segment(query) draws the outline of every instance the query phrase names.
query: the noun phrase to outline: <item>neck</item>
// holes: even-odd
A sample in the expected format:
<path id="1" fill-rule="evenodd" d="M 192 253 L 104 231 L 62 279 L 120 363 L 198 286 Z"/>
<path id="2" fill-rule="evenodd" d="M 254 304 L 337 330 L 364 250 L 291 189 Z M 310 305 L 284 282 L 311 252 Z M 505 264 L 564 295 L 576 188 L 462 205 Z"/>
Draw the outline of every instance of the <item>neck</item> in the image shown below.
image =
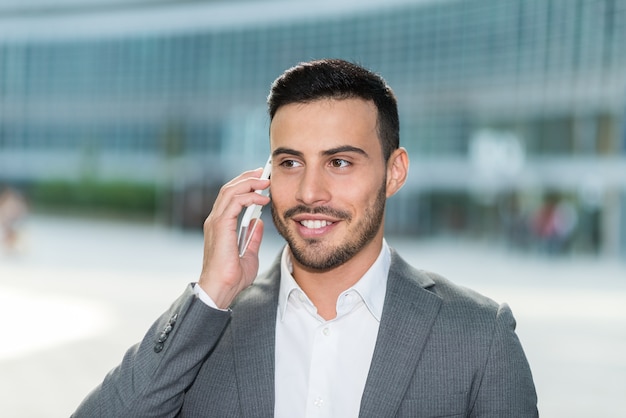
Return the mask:
<path id="1" fill-rule="evenodd" d="M 379 243 L 374 242 L 343 264 L 332 269 L 323 271 L 315 270 L 303 266 L 293 259 L 293 276 L 295 280 L 317 309 L 319 315 L 326 320 L 334 319 L 337 315 L 336 308 L 337 300 L 342 293 L 356 284 L 374 263 L 380 253 L 382 246 L 382 239 Z"/>

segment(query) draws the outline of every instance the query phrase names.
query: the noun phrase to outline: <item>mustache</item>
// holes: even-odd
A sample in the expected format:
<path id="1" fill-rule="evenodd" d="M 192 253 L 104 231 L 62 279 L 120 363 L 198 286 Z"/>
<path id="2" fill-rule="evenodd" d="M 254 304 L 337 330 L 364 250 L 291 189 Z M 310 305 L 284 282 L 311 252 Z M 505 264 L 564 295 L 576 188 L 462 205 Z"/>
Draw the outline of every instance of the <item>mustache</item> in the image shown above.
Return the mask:
<path id="1" fill-rule="evenodd" d="M 352 219 L 351 215 L 347 212 L 331 208 L 326 206 L 322 206 L 310 207 L 303 205 L 299 205 L 289 209 L 284 212 L 284 218 L 289 218 L 299 214 L 320 214 L 329 216 L 335 218 L 349 221 Z"/>

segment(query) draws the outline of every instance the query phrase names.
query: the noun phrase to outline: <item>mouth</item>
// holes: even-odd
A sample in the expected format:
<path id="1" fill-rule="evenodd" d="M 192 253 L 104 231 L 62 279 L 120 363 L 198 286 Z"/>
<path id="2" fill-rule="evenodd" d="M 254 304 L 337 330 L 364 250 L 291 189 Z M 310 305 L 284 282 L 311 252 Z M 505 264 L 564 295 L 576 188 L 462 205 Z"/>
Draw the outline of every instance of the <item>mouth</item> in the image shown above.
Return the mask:
<path id="1" fill-rule="evenodd" d="M 297 227 L 298 234 L 305 239 L 309 239 L 320 238 L 328 234 L 335 229 L 340 222 L 338 219 L 323 218 L 319 216 L 303 215 L 292 218 L 292 220 Z"/>
<path id="2" fill-rule="evenodd" d="M 298 222 L 302 226 L 307 229 L 315 230 L 319 230 L 334 224 L 335 223 L 330 221 L 324 220 L 312 220 L 306 219 L 308 220 L 302 220 Z"/>
<path id="3" fill-rule="evenodd" d="M 293 222 L 297 232 L 302 238 L 309 239 L 316 239 L 329 234 L 336 229 L 338 225 L 345 221 L 349 222 L 351 218 L 350 214 L 346 212 L 327 207 L 321 207 L 311 208 L 303 206 L 296 206 L 284 212 L 284 219 Z"/>

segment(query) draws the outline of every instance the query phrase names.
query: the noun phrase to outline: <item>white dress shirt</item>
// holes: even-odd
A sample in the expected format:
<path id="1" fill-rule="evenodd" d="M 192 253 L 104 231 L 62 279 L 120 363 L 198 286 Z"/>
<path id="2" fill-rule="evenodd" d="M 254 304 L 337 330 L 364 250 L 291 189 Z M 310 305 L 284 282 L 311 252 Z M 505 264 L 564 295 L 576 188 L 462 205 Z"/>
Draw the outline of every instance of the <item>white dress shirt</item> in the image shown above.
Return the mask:
<path id="1" fill-rule="evenodd" d="M 281 278 L 276 328 L 275 371 L 275 417 L 283 418 L 304 417 L 358 417 L 361 398 L 369 370 L 383 307 L 390 260 L 390 250 L 385 242 L 377 260 L 358 282 L 339 296 L 336 306 L 337 316 L 328 322 L 318 315 L 315 307 L 293 278 L 289 250 L 287 246 L 283 252 L 281 262 Z"/>
<path id="2" fill-rule="evenodd" d="M 390 249 L 385 241 L 377 260 L 358 282 L 339 296 L 336 306 L 337 317 L 327 321 L 317 314 L 317 310 L 293 278 L 290 250 L 285 246 L 281 260 L 281 278 L 276 326 L 275 367 L 275 418 L 307 417 L 340 417 L 344 418 L 357 417 L 376 341 L 385 296 L 390 260 Z M 209 305 L 215 307 L 214 303 L 199 286 L 193 287 L 200 298 Z"/>

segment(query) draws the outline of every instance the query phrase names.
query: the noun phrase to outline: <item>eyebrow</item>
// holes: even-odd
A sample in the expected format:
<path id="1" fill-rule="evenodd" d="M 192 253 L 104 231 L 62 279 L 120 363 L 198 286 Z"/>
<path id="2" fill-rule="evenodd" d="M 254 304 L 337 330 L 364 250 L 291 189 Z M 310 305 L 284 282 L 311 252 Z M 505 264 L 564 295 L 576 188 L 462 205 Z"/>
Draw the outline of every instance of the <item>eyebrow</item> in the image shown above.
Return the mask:
<path id="1" fill-rule="evenodd" d="M 360 148 L 348 145 L 343 145 L 345 146 L 342 146 L 323 151 L 321 155 L 330 156 L 341 153 L 350 152 L 357 153 L 369 158 L 369 156 L 366 151 Z"/>
<path id="2" fill-rule="evenodd" d="M 360 148 L 348 145 L 343 145 L 345 146 L 341 146 L 322 151 L 321 154 L 325 156 L 331 156 L 337 154 L 346 152 L 350 152 L 357 153 L 369 158 L 367 152 Z M 283 154 L 291 155 L 302 158 L 305 155 L 300 151 L 289 148 L 283 147 L 279 147 L 272 152 L 273 157 Z"/>
<path id="3" fill-rule="evenodd" d="M 303 153 L 299 151 L 292 149 L 284 147 L 279 147 L 272 152 L 272 157 L 276 157 L 282 154 L 292 155 L 298 157 L 302 157 Z"/>

